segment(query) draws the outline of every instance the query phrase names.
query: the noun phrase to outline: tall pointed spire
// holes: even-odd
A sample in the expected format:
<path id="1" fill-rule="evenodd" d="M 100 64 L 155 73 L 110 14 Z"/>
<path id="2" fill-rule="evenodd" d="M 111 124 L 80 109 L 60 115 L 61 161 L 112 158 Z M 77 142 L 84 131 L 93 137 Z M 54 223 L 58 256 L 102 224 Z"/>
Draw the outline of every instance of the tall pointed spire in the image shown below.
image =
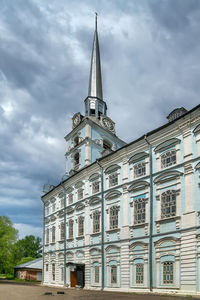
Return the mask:
<path id="1" fill-rule="evenodd" d="M 91 61 L 90 74 L 89 85 L 88 96 L 95 97 L 99 98 L 99 99 L 103 100 L 102 81 L 101 75 L 101 71 L 100 54 L 98 37 L 97 26 L 97 13 L 94 14 L 96 14 L 95 19 L 95 28 L 92 53 Z"/>

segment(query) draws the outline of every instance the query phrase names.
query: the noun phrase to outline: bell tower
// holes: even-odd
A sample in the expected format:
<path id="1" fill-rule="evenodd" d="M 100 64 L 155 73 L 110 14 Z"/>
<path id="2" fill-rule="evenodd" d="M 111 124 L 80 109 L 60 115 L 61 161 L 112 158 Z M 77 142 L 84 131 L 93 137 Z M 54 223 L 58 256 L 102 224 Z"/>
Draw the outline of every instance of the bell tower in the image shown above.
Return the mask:
<path id="1" fill-rule="evenodd" d="M 103 98 L 100 53 L 97 28 L 97 15 L 96 13 L 95 22 L 95 28 L 92 51 L 89 82 L 88 96 L 85 100 L 85 116 L 81 115 L 80 112 L 76 113 L 72 118 L 72 131 L 64 137 L 67 144 L 67 150 L 65 155 L 66 159 L 66 175 L 68 176 L 72 175 L 93 162 L 97 159 L 105 155 L 122 147 L 125 143 L 116 136 L 115 131 L 115 124 L 107 115 L 107 106 Z"/>

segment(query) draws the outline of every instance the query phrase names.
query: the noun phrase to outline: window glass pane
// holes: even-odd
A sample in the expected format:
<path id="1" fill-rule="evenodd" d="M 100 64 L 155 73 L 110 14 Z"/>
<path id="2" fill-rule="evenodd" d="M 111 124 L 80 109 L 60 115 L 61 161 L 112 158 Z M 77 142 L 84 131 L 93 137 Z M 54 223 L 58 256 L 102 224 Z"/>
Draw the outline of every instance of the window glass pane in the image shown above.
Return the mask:
<path id="1" fill-rule="evenodd" d="M 174 269 L 173 266 L 173 262 L 164 262 L 163 265 L 163 284 L 173 284 L 173 279 L 174 281 L 173 276 L 174 278 L 173 269 Z"/>
<path id="2" fill-rule="evenodd" d="M 176 191 L 172 190 L 170 190 L 163 193 L 162 192 L 161 199 L 161 217 L 162 219 L 171 217 L 176 216 Z"/>
<path id="3" fill-rule="evenodd" d="M 134 224 L 146 223 L 145 222 L 145 206 L 146 208 L 145 202 L 145 198 L 140 198 L 134 201 Z"/>
<path id="4" fill-rule="evenodd" d="M 118 175 L 115 171 L 115 173 L 109 175 L 109 185 L 110 187 L 114 186 L 118 184 Z"/>
<path id="5" fill-rule="evenodd" d="M 144 268 L 143 269 L 143 264 L 137 264 L 135 265 L 136 273 L 136 284 L 143 284 L 143 278 L 144 280 L 143 276 Z"/>
<path id="6" fill-rule="evenodd" d="M 111 266 L 111 283 L 115 283 L 116 285 L 117 281 L 117 266 Z"/>
<path id="7" fill-rule="evenodd" d="M 99 283 L 99 266 L 95 266 L 94 269 L 94 279 L 95 283 Z"/>
<path id="8" fill-rule="evenodd" d="M 168 151 L 161 155 L 161 168 L 165 168 L 174 164 L 176 164 L 176 150 L 170 150 L 172 151 Z"/>

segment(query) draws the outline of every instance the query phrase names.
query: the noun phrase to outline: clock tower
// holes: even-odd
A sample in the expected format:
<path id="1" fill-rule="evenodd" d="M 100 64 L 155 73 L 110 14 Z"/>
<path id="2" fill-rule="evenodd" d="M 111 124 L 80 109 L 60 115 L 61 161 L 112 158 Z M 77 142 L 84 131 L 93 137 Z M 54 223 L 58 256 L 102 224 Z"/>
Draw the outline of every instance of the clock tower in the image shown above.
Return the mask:
<path id="1" fill-rule="evenodd" d="M 67 143 L 66 162 L 66 174 L 69 175 L 73 174 L 87 165 L 93 162 L 100 157 L 105 155 L 122 147 L 125 143 L 116 136 L 115 131 L 115 124 L 107 115 L 107 106 L 103 98 L 100 53 L 97 28 L 97 15 L 96 13 L 95 24 L 95 28 L 92 52 L 90 71 L 88 95 L 84 102 L 85 102 L 85 117 L 79 113 L 75 114 L 72 119 L 72 130 L 65 138 Z"/>

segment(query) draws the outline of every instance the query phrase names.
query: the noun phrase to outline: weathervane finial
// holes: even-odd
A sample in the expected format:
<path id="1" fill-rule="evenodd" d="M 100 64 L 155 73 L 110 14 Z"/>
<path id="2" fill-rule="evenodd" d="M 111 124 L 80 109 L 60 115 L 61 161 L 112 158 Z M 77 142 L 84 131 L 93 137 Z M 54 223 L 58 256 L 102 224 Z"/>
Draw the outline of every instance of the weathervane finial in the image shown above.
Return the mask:
<path id="1" fill-rule="evenodd" d="M 98 14 L 99 13 L 95 12 L 95 30 L 97 30 L 97 20 Z"/>

